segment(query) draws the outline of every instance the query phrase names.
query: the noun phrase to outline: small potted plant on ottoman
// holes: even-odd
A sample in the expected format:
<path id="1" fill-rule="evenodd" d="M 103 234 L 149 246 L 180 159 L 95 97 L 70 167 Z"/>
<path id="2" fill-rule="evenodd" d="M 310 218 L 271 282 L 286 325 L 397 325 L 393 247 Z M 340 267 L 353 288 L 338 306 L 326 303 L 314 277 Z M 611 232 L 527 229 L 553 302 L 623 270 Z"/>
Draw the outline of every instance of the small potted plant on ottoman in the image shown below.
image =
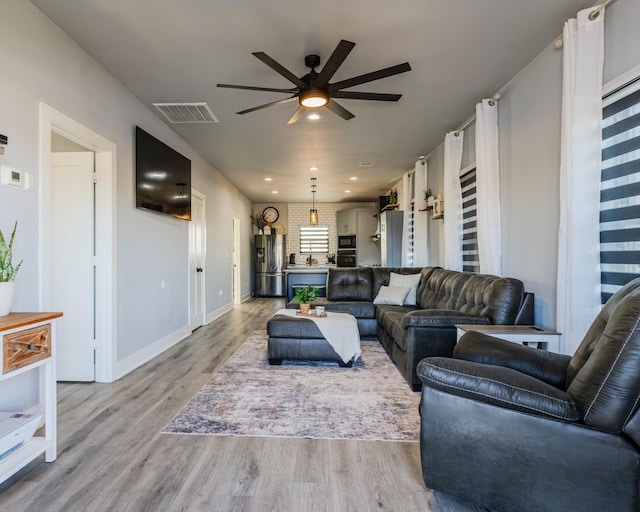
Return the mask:
<path id="1" fill-rule="evenodd" d="M 318 287 L 312 285 L 308 285 L 308 286 L 295 289 L 295 297 L 300 303 L 300 314 L 309 314 L 310 306 L 309 302 L 317 298 Z"/>

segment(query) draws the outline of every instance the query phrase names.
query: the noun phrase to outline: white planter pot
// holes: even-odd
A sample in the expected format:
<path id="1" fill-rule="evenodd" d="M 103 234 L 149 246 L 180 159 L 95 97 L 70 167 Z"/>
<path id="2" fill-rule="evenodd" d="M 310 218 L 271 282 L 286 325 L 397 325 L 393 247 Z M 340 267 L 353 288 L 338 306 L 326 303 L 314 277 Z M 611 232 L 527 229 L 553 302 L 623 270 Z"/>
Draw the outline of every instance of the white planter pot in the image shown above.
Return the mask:
<path id="1" fill-rule="evenodd" d="M 5 316 L 10 313 L 13 301 L 15 288 L 15 282 L 0 282 L 0 316 Z"/>

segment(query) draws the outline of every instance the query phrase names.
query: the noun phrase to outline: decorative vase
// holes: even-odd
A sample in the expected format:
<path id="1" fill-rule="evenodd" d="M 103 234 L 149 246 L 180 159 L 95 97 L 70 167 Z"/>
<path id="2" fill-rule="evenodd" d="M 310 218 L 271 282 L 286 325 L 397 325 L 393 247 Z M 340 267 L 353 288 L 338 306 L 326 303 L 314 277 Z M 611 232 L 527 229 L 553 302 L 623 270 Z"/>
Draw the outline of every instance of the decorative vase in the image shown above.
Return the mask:
<path id="1" fill-rule="evenodd" d="M 308 314 L 310 309 L 310 304 L 308 303 L 301 303 L 300 306 L 300 313 L 303 314 Z"/>
<path id="2" fill-rule="evenodd" d="M 9 282 L 0 282 L 0 316 L 7 316 L 10 312 L 13 301 L 15 288 L 15 281 Z"/>

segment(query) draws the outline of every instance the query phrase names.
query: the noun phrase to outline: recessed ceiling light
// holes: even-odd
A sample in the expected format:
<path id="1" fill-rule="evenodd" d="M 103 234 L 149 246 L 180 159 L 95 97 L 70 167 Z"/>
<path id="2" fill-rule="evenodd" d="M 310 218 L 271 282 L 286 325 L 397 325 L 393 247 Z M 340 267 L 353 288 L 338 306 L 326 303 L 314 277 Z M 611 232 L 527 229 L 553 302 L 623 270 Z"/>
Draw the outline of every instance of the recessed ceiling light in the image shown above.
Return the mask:
<path id="1" fill-rule="evenodd" d="M 316 120 L 320 119 L 321 116 L 319 114 L 315 113 L 312 113 L 308 115 L 307 118 L 311 120 Z"/>
<path id="2" fill-rule="evenodd" d="M 353 176 L 349 178 L 351 181 L 355 181 L 359 179 L 358 178 L 354 176 Z"/>
<path id="3" fill-rule="evenodd" d="M 278 191 L 277 190 L 273 190 L 272 193 L 273 194 L 278 194 Z"/>
<path id="4" fill-rule="evenodd" d="M 318 167 L 314 166 L 310 167 L 310 170 L 313 171 L 317 171 L 318 169 Z"/>
<path id="5" fill-rule="evenodd" d="M 351 190 L 347 190 L 343 191 L 346 193 L 351 193 Z"/>
<path id="6" fill-rule="evenodd" d="M 268 181 L 268 182 L 272 181 L 272 178 L 271 177 L 268 177 L 264 178 L 264 181 Z"/>

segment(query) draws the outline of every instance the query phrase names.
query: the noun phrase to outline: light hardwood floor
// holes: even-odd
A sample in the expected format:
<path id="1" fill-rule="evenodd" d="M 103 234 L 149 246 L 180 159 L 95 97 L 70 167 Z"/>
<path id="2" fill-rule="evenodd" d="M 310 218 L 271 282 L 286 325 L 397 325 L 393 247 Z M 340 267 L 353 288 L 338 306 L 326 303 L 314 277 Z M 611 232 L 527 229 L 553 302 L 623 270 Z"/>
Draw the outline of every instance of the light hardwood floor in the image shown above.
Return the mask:
<path id="1" fill-rule="evenodd" d="M 115 383 L 107 384 L 59 383 L 58 388 L 59 436 L 58 459 L 50 465 L 38 459 L 0 487 L 0 511 L 89 512 L 114 511 L 146 512 L 167 511 L 337 512 L 382 511 L 480 512 L 485 510 L 426 489 L 422 481 L 418 443 L 350 441 L 178 435 L 161 434 L 162 429 L 252 331 L 265 329 L 267 319 L 285 303 L 280 299 L 254 299 L 242 305 L 210 324 L 195 331 L 190 337 Z"/>

